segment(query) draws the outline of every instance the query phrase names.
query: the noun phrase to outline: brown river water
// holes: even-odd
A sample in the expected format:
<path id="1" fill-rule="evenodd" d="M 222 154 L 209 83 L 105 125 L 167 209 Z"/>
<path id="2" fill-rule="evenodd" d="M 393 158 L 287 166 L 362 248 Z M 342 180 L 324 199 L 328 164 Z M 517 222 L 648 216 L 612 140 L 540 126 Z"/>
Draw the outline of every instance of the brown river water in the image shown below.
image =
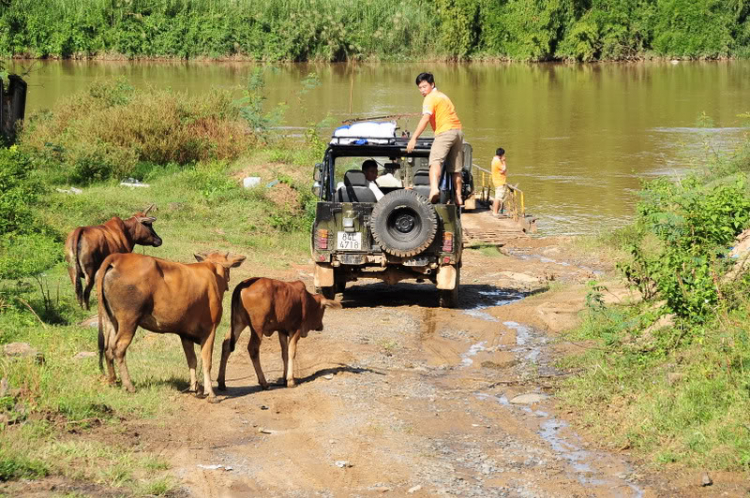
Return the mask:
<path id="1" fill-rule="evenodd" d="M 576 65 L 554 64 L 399 64 L 329 65 L 297 64 L 266 67 L 267 106 L 287 102 L 284 124 L 291 134 L 330 115 L 334 124 L 349 116 L 367 116 L 420 112 L 422 100 L 413 81 L 422 70 L 434 72 L 437 86 L 453 100 L 468 140 L 474 147 L 474 163 L 487 168 L 495 149 L 501 146 L 507 150 L 509 181 L 524 190 L 528 212 L 537 216 L 541 234 L 596 234 L 624 224 L 632 216 L 641 179 L 662 175 L 677 175 L 715 151 L 730 153 L 747 133 L 750 120 L 737 115 L 750 112 L 750 61 L 702 62 L 667 62 Z M 51 108 L 58 100 L 98 80 L 123 76 L 138 88 L 149 85 L 196 93 L 216 87 L 236 90 L 239 95 L 254 65 L 249 63 L 177 63 L 45 61 L 33 63 L 29 76 L 28 112 Z M 303 79 L 311 72 L 317 73 L 321 84 L 299 97 Z M 401 123 L 413 130 L 419 118 L 411 118 Z"/>

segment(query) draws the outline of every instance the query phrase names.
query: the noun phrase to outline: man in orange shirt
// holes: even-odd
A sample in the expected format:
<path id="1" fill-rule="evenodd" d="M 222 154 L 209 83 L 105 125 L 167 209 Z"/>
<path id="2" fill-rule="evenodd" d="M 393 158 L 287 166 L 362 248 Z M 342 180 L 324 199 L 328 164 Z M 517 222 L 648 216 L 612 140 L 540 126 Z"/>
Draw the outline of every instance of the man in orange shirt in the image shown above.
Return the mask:
<path id="1" fill-rule="evenodd" d="M 493 201 L 492 211 L 494 216 L 498 216 L 501 211 L 501 207 L 504 203 L 507 195 L 507 169 L 505 151 L 503 148 L 498 148 L 491 162 L 491 167 L 492 181 L 495 187 L 494 202 Z"/>
<path id="2" fill-rule="evenodd" d="M 437 203 L 439 196 L 439 186 L 441 170 L 441 166 L 445 161 L 448 172 L 452 174 L 455 193 L 455 203 L 460 206 L 464 203 L 461 195 L 462 181 L 461 171 L 463 164 L 463 133 L 461 124 L 456 114 L 454 106 L 450 99 L 435 87 L 434 78 L 431 73 L 420 73 L 416 79 L 416 83 L 422 96 L 424 97 L 422 117 L 407 146 L 407 152 L 411 152 L 415 148 L 417 139 L 424 131 L 429 122 L 436 135 L 430 151 L 429 161 L 430 167 L 430 202 Z"/>

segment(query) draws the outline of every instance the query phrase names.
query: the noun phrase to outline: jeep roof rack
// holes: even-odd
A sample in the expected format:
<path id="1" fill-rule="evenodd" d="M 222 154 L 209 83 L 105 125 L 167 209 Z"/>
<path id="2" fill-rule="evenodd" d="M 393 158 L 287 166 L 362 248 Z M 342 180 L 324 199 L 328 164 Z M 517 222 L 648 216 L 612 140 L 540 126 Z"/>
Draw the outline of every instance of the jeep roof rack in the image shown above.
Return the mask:
<path id="1" fill-rule="evenodd" d="M 380 139 L 368 139 L 362 138 L 362 143 L 339 143 L 333 139 L 326 150 L 334 157 L 356 156 L 385 157 L 401 157 L 409 155 L 413 155 L 422 156 L 428 154 L 432 144 L 433 138 L 418 139 L 413 153 L 409 154 L 405 151 L 409 140 L 405 138 L 397 138 L 387 139 L 387 143 L 373 143 L 374 140 L 382 140 Z"/>
<path id="2" fill-rule="evenodd" d="M 394 146 L 401 147 L 405 149 L 410 139 L 406 137 L 379 138 L 367 137 L 333 137 L 328 144 L 343 147 L 351 146 L 352 147 L 360 147 L 365 145 L 374 146 Z M 432 136 L 428 138 L 418 138 L 416 144 L 416 149 L 430 149 L 434 139 Z"/>

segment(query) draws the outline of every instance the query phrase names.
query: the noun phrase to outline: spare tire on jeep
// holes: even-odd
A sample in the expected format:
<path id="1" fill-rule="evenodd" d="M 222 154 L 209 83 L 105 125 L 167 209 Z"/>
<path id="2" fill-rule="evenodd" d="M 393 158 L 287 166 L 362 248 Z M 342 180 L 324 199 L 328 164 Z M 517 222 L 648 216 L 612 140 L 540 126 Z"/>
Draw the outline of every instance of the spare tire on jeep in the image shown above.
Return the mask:
<path id="1" fill-rule="evenodd" d="M 374 239 L 386 253 L 399 257 L 410 257 L 421 253 L 433 242 L 438 226 L 437 215 L 434 208 L 427 199 L 412 190 L 395 190 L 384 196 L 375 206 L 371 215 L 370 227 Z"/>

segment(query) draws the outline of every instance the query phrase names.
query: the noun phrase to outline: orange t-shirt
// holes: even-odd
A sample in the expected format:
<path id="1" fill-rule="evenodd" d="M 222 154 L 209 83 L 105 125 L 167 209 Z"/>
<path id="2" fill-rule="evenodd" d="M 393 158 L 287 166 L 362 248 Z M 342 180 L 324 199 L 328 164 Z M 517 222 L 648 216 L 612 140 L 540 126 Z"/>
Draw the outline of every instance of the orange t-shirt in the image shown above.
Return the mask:
<path id="1" fill-rule="evenodd" d="M 507 182 L 506 171 L 504 171 L 504 166 L 502 162 L 498 156 L 494 156 L 491 162 L 491 167 L 492 179 L 493 183 L 496 187 L 498 186 L 505 185 Z"/>
<path id="2" fill-rule="evenodd" d="M 430 114 L 430 123 L 436 135 L 452 129 L 462 129 L 461 123 L 456 114 L 454 105 L 447 96 L 435 88 L 424 98 L 423 107 L 423 114 Z"/>

